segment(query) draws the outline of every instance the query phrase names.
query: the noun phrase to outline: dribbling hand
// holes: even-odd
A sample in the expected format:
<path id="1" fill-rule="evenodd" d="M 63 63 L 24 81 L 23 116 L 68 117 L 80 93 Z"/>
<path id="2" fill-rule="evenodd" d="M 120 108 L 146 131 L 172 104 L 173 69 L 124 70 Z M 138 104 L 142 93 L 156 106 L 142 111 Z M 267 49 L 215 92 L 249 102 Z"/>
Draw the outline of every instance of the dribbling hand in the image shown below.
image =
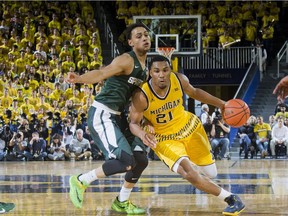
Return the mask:
<path id="1" fill-rule="evenodd" d="M 283 101 L 288 95 L 288 76 L 283 77 L 280 81 L 276 86 L 273 92 L 273 94 L 276 94 L 279 101 Z"/>

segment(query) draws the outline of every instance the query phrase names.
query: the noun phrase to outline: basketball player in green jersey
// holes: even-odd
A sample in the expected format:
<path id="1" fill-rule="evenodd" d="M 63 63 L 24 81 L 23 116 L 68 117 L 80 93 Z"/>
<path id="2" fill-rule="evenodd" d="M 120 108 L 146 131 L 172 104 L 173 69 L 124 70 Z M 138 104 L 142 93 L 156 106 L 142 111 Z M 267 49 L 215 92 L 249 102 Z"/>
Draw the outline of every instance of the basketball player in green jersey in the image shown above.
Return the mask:
<path id="1" fill-rule="evenodd" d="M 99 70 L 93 70 L 80 76 L 74 73 L 67 74 L 67 81 L 71 83 L 82 83 L 91 84 L 106 80 L 100 93 L 96 96 L 94 101 L 88 112 L 88 126 L 95 144 L 99 147 L 105 156 L 105 161 L 102 166 L 83 174 L 70 177 L 70 198 L 75 207 L 80 208 L 82 207 L 84 193 L 86 188 L 95 180 L 116 174 L 126 172 L 124 185 L 122 187 L 119 195 L 112 204 L 112 209 L 118 212 L 130 214 L 145 214 L 146 210 L 136 206 L 129 201 L 129 197 L 133 187 L 137 182 L 143 171 L 147 167 L 148 163 L 144 145 L 139 138 L 133 136 L 133 140 L 129 143 L 117 124 L 117 119 L 121 113 L 128 104 L 133 91 L 147 78 L 147 73 L 145 64 L 147 55 L 151 45 L 150 37 L 146 28 L 141 24 L 133 24 L 127 27 L 126 32 L 127 41 L 132 50 L 117 57 L 113 60 L 111 64 Z"/>
<path id="2" fill-rule="evenodd" d="M 132 100 L 130 111 L 130 129 L 132 133 L 140 138 L 146 145 L 151 147 L 161 160 L 173 171 L 179 174 L 197 188 L 207 193 L 215 195 L 220 199 L 228 203 L 228 207 L 222 213 L 226 215 L 237 215 L 244 210 L 245 206 L 238 196 L 227 191 L 215 184 L 210 178 L 216 177 L 217 170 L 209 141 L 203 126 L 199 118 L 190 112 L 184 110 L 183 101 L 183 96 L 185 92 L 189 97 L 200 101 L 206 104 L 210 104 L 223 109 L 225 101 L 213 96 L 202 90 L 194 87 L 190 84 L 188 78 L 183 74 L 171 72 L 171 66 L 169 60 L 163 56 L 156 56 L 151 60 L 149 68 L 151 79 L 143 84 L 141 89 L 135 91 Z M 139 125 L 144 117 L 152 127 L 152 133 L 146 131 Z"/>

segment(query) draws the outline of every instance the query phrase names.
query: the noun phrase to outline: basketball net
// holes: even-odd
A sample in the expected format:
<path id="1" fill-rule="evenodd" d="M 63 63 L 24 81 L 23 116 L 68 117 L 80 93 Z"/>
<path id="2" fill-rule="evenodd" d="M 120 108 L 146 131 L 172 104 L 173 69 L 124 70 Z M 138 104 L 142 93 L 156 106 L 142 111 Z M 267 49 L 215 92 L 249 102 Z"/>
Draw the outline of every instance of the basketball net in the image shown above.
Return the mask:
<path id="1" fill-rule="evenodd" d="M 175 49 L 174 47 L 158 47 L 156 51 L 161 55 L 164 56 L 169 59 L 170 63 L 171 63 L 172 54 L 174 53 Z"/>

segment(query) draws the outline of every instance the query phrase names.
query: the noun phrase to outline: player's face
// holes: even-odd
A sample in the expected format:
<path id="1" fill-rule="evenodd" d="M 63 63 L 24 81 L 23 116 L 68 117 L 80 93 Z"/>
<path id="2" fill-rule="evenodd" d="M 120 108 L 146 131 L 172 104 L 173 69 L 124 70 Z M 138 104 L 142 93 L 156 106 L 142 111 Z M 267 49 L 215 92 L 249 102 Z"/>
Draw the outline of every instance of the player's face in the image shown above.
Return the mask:
<path id="1" fill-rule="evenodd" d="M 151 43 L 150 36 L 148 32 L 145 28 L 141 27 L 137 27 L 133 29 L 131 33 L 131 38 L 128 42 L 130 46 L 137 50 L 148 51 L 150 48 L 151 47 Z"/>
<path id="2" fill-rule="evenodd" d="M 153 87 L 157 87 L 161 89 L 165 89 L 169 87 L 170 85 L 170 78 L 171 70 L 170 66 L 167 61 L 159 61 L 153 63 L 150 70 L 150 75 L 152 79 L 152 83 Z"/>

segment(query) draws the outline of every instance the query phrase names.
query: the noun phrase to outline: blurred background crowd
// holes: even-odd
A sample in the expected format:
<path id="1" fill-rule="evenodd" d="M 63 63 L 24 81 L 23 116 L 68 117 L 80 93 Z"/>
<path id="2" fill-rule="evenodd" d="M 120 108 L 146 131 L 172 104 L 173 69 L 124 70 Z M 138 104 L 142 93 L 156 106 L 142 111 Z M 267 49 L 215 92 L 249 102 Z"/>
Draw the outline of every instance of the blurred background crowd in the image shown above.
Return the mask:
<path id="1" fill-rule="evenodd" d="M 87 124 L 87 112 L 95 96 L 101 89 L 102 83 L 92 85 L 82 84 L 70 84 L 65 81 L 65 76 L 69 71 L 81 74 L 104 66 L 99 28 L 95 18 L 95 10 L 91 2 L 83 1 L 3 1 L 0 7 L 0 138 L 0 160 L 68 160 L 103 159 L 101 152 L 96 146 L 91 139 Z M 136 15 L 202 15 L 202 36 L 203 48 L 210 47 L 217 47 L 231 41 L 242 39 L 237 45 L 249 46 L 255 44 L 260 37 L 268 53 L 268 61 L 271 56 L 269 52 L 272 45 L 274 31 L 277 31 L 277 24 L 281 15 L 279 5 L 272 1 L 222 1 L 218 2 L 204 1 L 116 1 L 115 8 L 109 8 L 117 15 L 117 19 L 128 25 L 133 22 L 132 17 Z M 195 34 L 194 29 L 189 29 L 189 23 L 176 23 L 168 29 L 164 26 L 157 26 L 159 33 L 174 33 L 191 35 L 191 38 Z M 285 1 L 282 6 L 287 9 Z M 282 12 L 288 11 L 283 8 Z"/>

